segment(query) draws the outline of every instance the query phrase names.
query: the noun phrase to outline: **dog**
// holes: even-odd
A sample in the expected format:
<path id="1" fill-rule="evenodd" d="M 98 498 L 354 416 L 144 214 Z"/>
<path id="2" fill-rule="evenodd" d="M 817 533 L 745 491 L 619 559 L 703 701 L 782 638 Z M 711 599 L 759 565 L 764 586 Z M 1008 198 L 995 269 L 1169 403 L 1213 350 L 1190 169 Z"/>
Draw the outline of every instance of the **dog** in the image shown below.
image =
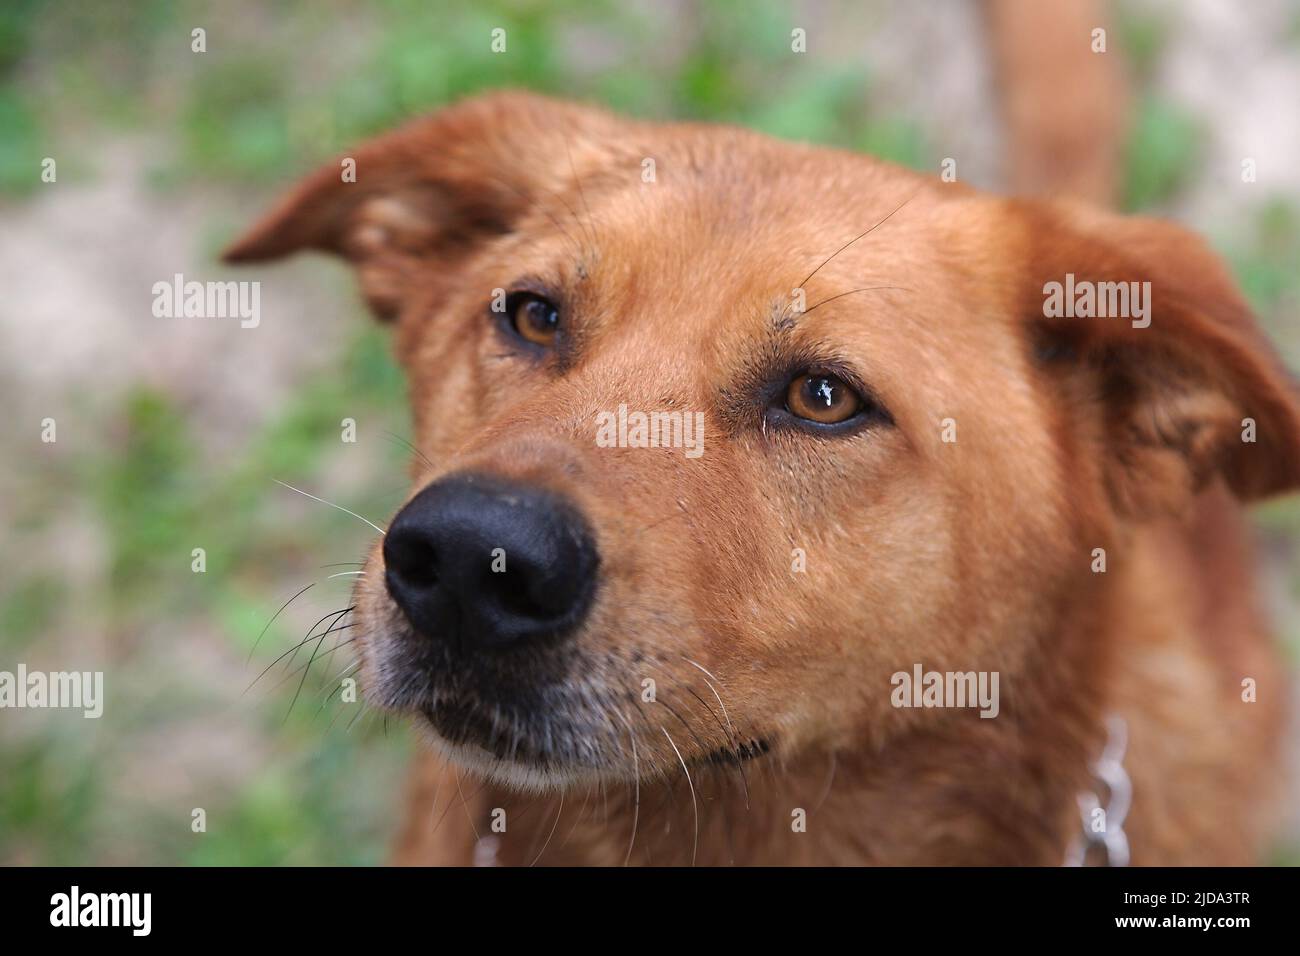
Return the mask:
<path id="1" fill-rule="evenodd" d="M 1225 865 L 1258 862 L 1269 835 L 1287 679 L 1256 603 L 1241 505 L 1300 485 L 1300 413 L 1295 390 L 1223 266 L 1202 241 L 1172 223 L 1118 215 L 1079 201 L 1000 197 L 853 153 L 785 142 L 722 125 L 648 123 L 528 93 L 500 91 L 465 100 L 359 147 L 351 183 L 333 163 L 308 178 L 226 252 L 228 262 L 261 262 L 311 248 L 347 258 L 371 309 L 387 322 L 410 382 L 416 447 L 410 496 L 370 552 L 353 601 L 363 686 L 373 705 L 410 715 L 430 744 L 416 761 L 394 855 L 396 863 L 1058 865 L 1066 861 Z M 1143 309 L 1051 309 L 1049 288 L 1148 291 Z M 703 453 L 690 457 L 677 434 L 699 417 Z"/>

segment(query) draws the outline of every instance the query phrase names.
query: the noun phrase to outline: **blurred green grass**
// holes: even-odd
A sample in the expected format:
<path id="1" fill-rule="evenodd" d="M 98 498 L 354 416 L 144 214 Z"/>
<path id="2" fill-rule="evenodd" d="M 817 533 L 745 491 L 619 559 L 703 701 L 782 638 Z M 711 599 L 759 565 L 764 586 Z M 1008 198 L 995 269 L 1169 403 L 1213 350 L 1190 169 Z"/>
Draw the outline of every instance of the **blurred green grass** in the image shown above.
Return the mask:
<path id="1" fill-rule="evenodd" d="M 272 479 L 322 475 L 339 452 L 338 422 L 347 415 L 366 421 L 367 432 L 405 434 L 404 387 L 382 331 L 361 323 L 333 361 L 301 381 L 289 401 L 269 412 L 234 451 L 209 449 L 189 410 L 161 389 L 138 386 L 110 400 L 84 399 L 97 436 L 53 461 L 28 488 L 16 535 L 33 535 L 55 522 L 68 499 L 85 500 L 104 533 L 108 583 L 81 609 L 58 569 L 27 566 L 9 550 L 0 595 L 0 655 L 12 661 L 38 648 L 44 636 L 92 617 L 104 631 L 115 670 L 142 675 L 109 689 L 118 724 L 91 729 L 52 719 L 5 746 L 0 791 L 0 860 L 52 863 L 378 863 L 408 741 L 401 730 L 364 717 L 350 730 L 316 713 L 321 686 L 285 720 L 291 688 L 248 696 L 243 714 L 258 740 L 257 768 L 222 787 L 182 781 L 181 790 L 207 792 L 208 833 L 195 837 L 184 800 L 122 796 L 122 772 L 161 725 L 180 724 L 202 742 L 221 729 L 215 694 L 200 681 L 151 668 L 145 635 L 169 629 L 200 643 L 210 637 L 242 659 L 292 587 L 270 593 L 291 567 L 311 576 L 325 563 L 356 558 L 338 550 L 343 517 L 324 508 L 292 508 Z M 252 191 L 263 194 L 349 144 L 462 94 L 509 85 L 604 102 L 634 115 L 731 121 L 776 135 L 860 149 L 917 168 L 934 168 L 938 158 L 919 123 L 871 104 L 871 68 L 789 56 L 785 4 L 732 0 L 682 8 L 680 22 L 612 2 L 504 2 L 473 5 L 389 0 L 360 13 L 350 3 L 292 0 L 272 5 L 214 2 L 11 0 L 0 8 L 0 193 L 10 201 L 33 200 L 40 157 L 60 155 L 60 177 L 94 178 L 98 157 L 76 147 L 88 127 L 150 141 L 148 181 L 160 194 L 214 194 L 209 232 L 224 229 L 222 197 Z M 1151 88 L 1169 25 L 1144 13 L 1125 18 L 1121 38 L 1135 66 L 1138 111 L 1125 171 L 1125 207 L 1150 211 L 1174 202 L 1206 172 L 1204 124 Z M 1300 298 L 1300 231 L 1294 197 L 1268 197 L 1248 214 L 1249 229 L 1228 253 L 1252 301 L 1297 356 L 1293 315 Z M 254 673 L 303 635 L 279 620 L 264 637 Z M 1289 504 L 1268 510 L 1265 531 L 1288 542 L 1300 533 L 1300 510 Z M 406 453 L 394 441 L 367 468 L 399 485 Z M 492 26 L 508 26 L 509 56 L 493 55 L 486 40 Z M 377 498 L 356 505 L 382 515 L 397 501 L 380 481 Z M 207 574 L 189 573 L 189 554 L 196 545 L 206 549 Z M 189 30 L 206 28 L 208 53 L 189 53 Z"/>
<path id="2" fill-rule="evenodd" d="M 917 126 L 898 116 L 871 116 L 864 91 L 871 75 L 828 64 L 813 67 L 789 54 L 787 16 L 782 3 L 729 0 L 687 9 L 685 25 L 631 10 L 612 1 L 467 5 L 388 0 L 359 17 L 348 4 L 294 0 L 259 10 L 257 30 L 228 29 L 241 5 L 110 1 L 90 7 L 65 0 L 17 0 L 0 22 L 0 78 L 9 78 L 0 105 L 0 188 L 18 194 L 35 188 L 30 172 L 33 156 L 55 154 L 90 116 L 129 130 L 165 127 L 175 142 L 154 173 L 161 183 L 270 182 L 425 109 L 482 89 L 512 86 L 601 101 L 631 114 L 733 121 L 777 135 L 860 148 L 912 165 L 930 164 Z M 347 69 L 321 68 L 310 45 L 331 27 L 355 22 L 360 39 L 348 44 Z M 567 54 L 580 27 L 623 54 L 607 65 Z M 207 25 L 207 54 L 188 53 L 189 25 Z M 508 26 L 508 55 L 494 54 L 486 41 L 493 26 Z M 22 69 L 37 48 L 44 61 L 37 72 Z"/>
<path id="3" fill-rule="evenodd" d="M 79 715 L 52 715 L 33 736 L 6 742 L 0 801 L 0 859 L 69 864 L 92 860 L 142 863 L 347 864 L 380 862 L 384 837 L 375 824 L 388 816 L 372 804 L 393 798 L 356 785 L 370 777 L 396 778 L 406 746 L 404 733 L 363 715 L 352 731 L 353 714 L 331 694 L 325 709 L 319 672 L 285 721 L 297 674 L 278 667 L 247 698 L 260 734 L 278 754 L 241 791 L 218 794 L 218 805 L 199 802 L 210 813 L 209 830 L 199 840 L 190 832 L 189 804 L 120 801 L 113 793 L 114 767 L 131 763 L 130 749 L 170 723 L 205 723 L 220 734 L 222 696 L 152 668 L 136 638 L 145 627 L 190 627 L 204 620 L 241 655 L 247 654 L 285 595 L 267 593 L 266 582 L 282 579 L 285 567 L 318 576 L 320 563 L 358 556 L 338 549 L 341 516 L 325 509 L 289 510 L 274 477 L 319 474 L 338 445 L 339 420 L 356 416 L 373 433 L 404 428 L 404 386 L 380 330 L 362 326 L 333 371 L 306 381 L 298 395 L 259 428 L 236 459 L 216 462 L 206 455 L 182 408 L 162 392 L 141 388 L 130 391 L 108 417 L 107 433 L 43 475 L 41 501 L 21 518 L 35 530 L 71 497 L 88 497 L 107 536 L 109 580 L 93 614 L 113 645 L 114 666 L 106 678 L 112 730 L 83 724 Z M 58 624 L 66 585 L 49 569 L 18 569 L 0 597 L 0 652 L 7 661 L 20 659 L 44 631 Z M 304 636 L 282 623 L 267 631 L 257 663 L 241 680 L 250 681 L 274 656 Z M 404 450 L 394 441 L 374 465 L 397 486 L 404 464 Z M 207 572 L 190 573 L 191 550 L 198 542 L 206 551 Z M 115 845 L 114 834 L 130 835 L 130 851 Z M 313 648 L 309 644 L 295 664 L 300 668 Z"/>

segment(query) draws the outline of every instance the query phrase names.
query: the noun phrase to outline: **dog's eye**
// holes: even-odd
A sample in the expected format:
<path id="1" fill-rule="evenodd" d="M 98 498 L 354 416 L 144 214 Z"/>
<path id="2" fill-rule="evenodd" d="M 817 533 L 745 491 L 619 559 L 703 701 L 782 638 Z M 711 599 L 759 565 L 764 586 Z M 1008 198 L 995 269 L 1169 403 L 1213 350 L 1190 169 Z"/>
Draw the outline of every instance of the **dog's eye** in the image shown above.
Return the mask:
<path id="1" fill-rule="evenodd" d="M 817 373 L 797 376 L 787 387 L 785 409 L 798 418 L 825 425 L 832 425 L 844 422 L 856 415 L 864 408 L 864 402 L 855 391 L 838 377 Z"/>
<path id="2" fill-rule="evenodd" d="M 557 307 L 546 299 L 532 293 L 513 294 L 507 298 L 506 306 L 511 325 L 515 332 L 525 340 L 539 346 L 548 347 L 553 344 L 558 330 L 560 318 Z"/>

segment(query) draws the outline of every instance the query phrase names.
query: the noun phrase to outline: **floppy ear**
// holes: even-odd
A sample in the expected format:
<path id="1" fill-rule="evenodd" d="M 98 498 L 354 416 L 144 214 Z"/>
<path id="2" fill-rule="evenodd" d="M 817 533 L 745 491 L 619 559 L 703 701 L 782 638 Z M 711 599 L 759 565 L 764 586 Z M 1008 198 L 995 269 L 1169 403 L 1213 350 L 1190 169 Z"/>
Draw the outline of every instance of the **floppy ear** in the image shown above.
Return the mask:
<path id="1" fill-rule="evenodd" d="M 1033 304 L 1032 331 L 1036 357 L 1070 406 L 1065 413 L 1084 431 L 1082 453 L 1094 455 L 1116 509 L 1130 516 L 1181 510 L 1205 484 L 1220 475 L 1241 500 L 1253 499 L 1300 487 L 1300 405 L 1295 383 L 1273 352 L 1221 262 L 1199 238 L 1169 223 L 1114 215 L 1063 204 L 1019 203 L 1029 225 L 1027 255 L 1029 280 L 1023 293 Z M 1125 316 L 1098 316 L 1103 299 L 1109 311 L 1129 297 Z"/>
<path id="2" fill-rule="evenodd" d="M 570 192 L 581 171 L 600 159 L 616 121 L 603 112 L 526 93 L 500 92 L 469 99 L 372 140 L 307 177 L 268 214 L 222 253 L 225 262 L 242 263 L 275 259 L 307 248 L 340 254 L 355 264 L 363 294 L 376 314 L 387 319 L 399 313 L 412 277 L 434 265 L 443 271 L 474 250 L 480 242 L 509 231 L 514 223 L 549 194 Z"/>

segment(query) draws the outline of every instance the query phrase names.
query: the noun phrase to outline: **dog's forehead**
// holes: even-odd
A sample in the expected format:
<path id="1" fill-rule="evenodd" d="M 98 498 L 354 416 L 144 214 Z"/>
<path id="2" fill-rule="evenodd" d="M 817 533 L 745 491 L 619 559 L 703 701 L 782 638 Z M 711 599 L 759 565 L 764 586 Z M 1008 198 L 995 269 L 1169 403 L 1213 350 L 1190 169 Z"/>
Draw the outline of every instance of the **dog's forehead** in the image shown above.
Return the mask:
<path id="1" fill-rule="evenodd" d="M 590 179 L 575 196 L 564 234 L 553 242 L 555 250 L 583 247 L 582 270 L 596 295 L 656 304 L 658 326 L 731 324 L 737 307 L 758 322 L 788 327 L 818 325 L 810 313 L 825 304 L 832 314 L 873 300 L 872 292 L 898 292 L 950 310 L 961 291 L 963 248 L 984 243 L 982 226 L 962 223 L 970 217 L 970 202 L 952 202 L 920 175 L 866 157 L 760 141 L 777 153 L 738 154 L 721 150 L 666 153 L 647 180 L 616 174 Z M 547 216 L 537 225 L 554 232 L 557 217 Z"/>
<path id="2" fill-rule="evenodd" d="M 698 245 L 726 244 L 735 240 L 782 242 L 788 256 L 797 255 L 805 243 L 812 245 L 807 255 L 815 255 L 824 239 L 863 232 L 925 191 L 926 180 L 917 174 L 868 157 L 755 138 L 761 149 L 730 148 L 728 140 L 704 132 L 688 144 L 665 148 L 658 160 L 646 156 L 640 176 L 625 169 L 607 170 L 596 179 L 600 217 L 639 228 L 644 239 Z M 575 177 L 573 184 L 579 204 L 577 218 L 583 214 L 592 186 Z"/>

